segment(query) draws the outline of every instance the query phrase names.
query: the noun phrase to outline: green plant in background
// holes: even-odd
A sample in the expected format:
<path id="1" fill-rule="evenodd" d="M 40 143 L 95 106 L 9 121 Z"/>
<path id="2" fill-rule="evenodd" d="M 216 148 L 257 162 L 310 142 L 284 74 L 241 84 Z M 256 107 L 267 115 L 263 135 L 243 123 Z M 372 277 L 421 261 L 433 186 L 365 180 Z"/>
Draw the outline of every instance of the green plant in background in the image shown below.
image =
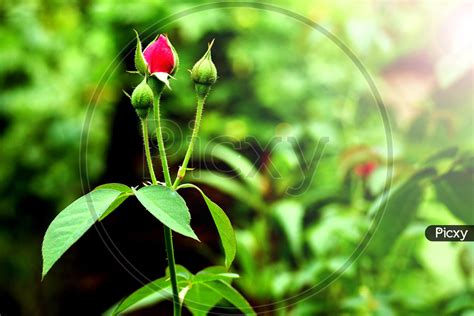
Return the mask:
<path id="1" fill-rule="evenodd" d="M 135 196 L 144 207 L 164 225 L 165 246 L 168 259 L 168 268 L 165 276 L 146 285 L 118 303 L 112 313 L 116 314 L 142 306 L 143 302 L 157 302 L 168 297 L 172 297 L 174 316 L 180 316 L 183 303 L 195 315 L 204 315 L 223 299 L 233 304 L 248 316 L 255 314 L 247 301 L 230 285 L 230 281 L 239 276 L 227 271 L 235 257 L 236 243 L 234 232 L 229 219 L 225 213 L 218 205 L 208 198 L 200 188 L 190 183 L 181 183 L 188 169 L 188 165 L 199 130 L 204 104 L 212 86 L 217 81 L 217 70 L 211 58 L 212 41 L 205 54 L 194 66 L 191 71 L 191 78 L 194 83 L 197 100 L 197 108 L 192 137 L 182 164 L 173 182 L 171 178 L 161 129 L 160 106 L 160 97 L 165 86 L 170 87 L 168 79 L 176 73 L 179 63 L 178 55 L 166 36 L 160 35 L 142 51 L 141 42 L 137 34 L 135 61 L 136 72 L 142 76 L 143 80 L 134 90 L 130 98 L 141 122 L 146 159 L 152 183 L 141 188 L 115 183 L 100 185 L 91 192 L 76 200 L 57 215 L 48 228 L 44 237 L 42 250 L 43 258 L 43 278 L 53 265 L 97 220 L 101 221 L 118 207 L 130 196 Z M 200 192 L 208 207 L 218 231 L 225 254 L 225 267 L 210 267 L 194 275 L 184 268 L 175 264 L 172 236 L 172 231 L 199 241 L 190 225 L 191 215 L 185 202 L 177 191 L 186 188 L 193 188 Z M 156 124 L 156 134 L 165 182 L 159 183 L 154 172 L 149 143 L 148 120 L 151 112 Z"/>
<path id="2" fill-rule="evenodd" d="M 237 268 L 242 277 L 236 282 L 248 296 L 255 298 L 261 303 L 274 304 L 270 309 L 277 309 L 278 315 L 314 315 L 325 310 L 334 309 L 356 313 L 396 313 L 392 305 L 403 304 L 397 310 L 417 311 L 437 310 L 429 306 L 430 298 L 414 304 L 405 296 L 387 296 L 387 291 L 395 280 L 391 273 L 407 263 L 403 258 L 405 247 L 411 248 L 410 243 L 414 238 L 423 239 L 426 226 L 422 224 L 428 214 L 422 210 L 426 194 L 431 194 L 430 202 L 446 206 L 452 213 L 438 211 L 437 215 L 431 214 L 432 222 L 438 218 L 454 224 L 468 224 L 473 222 L 472 208 L 474 183 L 473 155 L 468 152 L 462 152 L 452 147 L 439 151 L 415 168 L 400 174 L 390 190 L 383 190 L 387 170 L 383 169 L 384 161 L 375 162 L 374 153 L 362 148 L 346 156 L 344 184 L 321 190 L 288 194 L 289 189 L 300 186 L 301 178 L 292 176 L 302 167 L 298 162 L 297 148 L 292 148 L 290 143 L 284 141 L 275 146 L 267 163 L 268 168 L 259 170 L 248 160 L 226 146 L 216 145 L 206 154 L 224 162 L 232 171 L 231 176 L 212 171 L 195 170 L 189 174 L 189 181 L 208 185 L 224 192 L 251 209 L 251 215 L 247 211 L 245 215 L 254 218 L 249 228 L 237 231 Z M 332 273 L 336 273 L 346 263 L 362 241 L 366 233 L 370 233 L 370 240 L 363 249 L 364 260 L 351 262 L 349 267 L 331 287 L 337 289 L 322 298 L 319 294 L 311 299 L 296 303 L 296 307 L 288 306 L 284 300 L 302 294 Z M 473 284 L 468 281 L 472 271 L 464 261 L 471 258 L 469 245 L 464 244 L 455 248 L 464 271 L 453 271 L 451 292 L 460 291 L 462 297 L 468 297 Z M 440 269 L 423 254 L 423 263 L 427 269 Z M 315 156 L 323 166 L 328 166 L 328 159 L 321 156 Z M 359 279 L 366 286 L 358 288 L 350 279 Z M 317 215 L 314 211 L 316 204 L 321 213 L 319 220 L 313 220 Z M 314 169 L 315 176 L 326 174 L 323 169 Z M 432 292 L 433 298 L 446 292 L 441 290 Z M 277 169 L 281 173 L 277 180 L 272 169 Z M 423 297 L 419 287 L 415 292 L 417 297 Z M 458 306 L 460 310 L 469 308 L 470 304 Z M 442 287 L 442 278 L 435 283 Z M 341 296 L 345 298 L 340 302 L 335 301 Z M 401 292 L 410 290 L 399 288 Z M 332 303 L 325 303 L 328 298 Z M 350 294 L 359 291 L 357 295 Z"/>

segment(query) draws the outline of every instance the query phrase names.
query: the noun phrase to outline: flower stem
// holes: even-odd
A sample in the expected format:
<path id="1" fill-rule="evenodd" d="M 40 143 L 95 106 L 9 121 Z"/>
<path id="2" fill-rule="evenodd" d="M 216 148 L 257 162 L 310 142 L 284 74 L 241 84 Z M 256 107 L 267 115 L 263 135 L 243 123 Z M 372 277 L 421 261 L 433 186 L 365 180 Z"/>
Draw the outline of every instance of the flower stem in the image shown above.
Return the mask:
<path id="1" fill-rule="evenodd" d="M 173 295 L 173 306 L 174 316 L 181 316 L 181 306 L 179 298 L 179 290 L 178 290 L 176 273 L 175 262 L 173 245 L 172 236 L 172 232 L 170 228 L 164 225 L 164 233 L 165 245 L 167 254 L 169 270 L 170 274 L 171 284 Z"/>
<path id="2" fill-rule="evenodd" d="M 161 94 L 154 98 L 154 115 L 156 126 L 156 135 L 162 167 L 165 180 L 166 186 L 172 187 L 171 177 L 170 175 L 167 158 L 162 134 L 160 114 L 160 102 Z"/>
<path id="3" fill-rule="evenodd" d="M 173 245 L 172 238 L 172 230 L 164 224 L 164 234 L 165 246 L 168 260 L 168 264 L 173 297 L 173 316 L 181 316 L 181 306 L 179 298 L 179 292 L 177 284 L 177 280 Z M 161 128 L 160 109 L 160 100 L 161 94 L 160 94 L 154 98 L 154 116 L 156 124 L 156 134 L 162 166 L 165 182 L 167 187 L 172 188 L 172 184 L 168 164 Z"/>
<path id="4" fill-rule="evenodd" d="M 148 127 L 147 119 L 142 119 L 141 121 L 142 125 L 142 129 L 144 144 L 146 158 L 149 171 L 151 179 L 153 184 L 157 184 L 157 180 L 155 175 L 151 157 L 149 142 L 149 138 Z"/>
<path id="5" fill-rule="evenodd" d="M 179 168 L 177 176 L 173 184 L 174 190 L 178 186 L 186 174 L 187 166 L 191 157 L 193 151 L 194 145 L 198 135 L 200 127 L 200 123 L 202 118 L 202 114 L 205 101 L 205 98 L 198 97 L 197 103 L 196 118 L 195 116 L 194 126 L 190 142 L 187 149 L 183 162 L 180 168 Z"/>

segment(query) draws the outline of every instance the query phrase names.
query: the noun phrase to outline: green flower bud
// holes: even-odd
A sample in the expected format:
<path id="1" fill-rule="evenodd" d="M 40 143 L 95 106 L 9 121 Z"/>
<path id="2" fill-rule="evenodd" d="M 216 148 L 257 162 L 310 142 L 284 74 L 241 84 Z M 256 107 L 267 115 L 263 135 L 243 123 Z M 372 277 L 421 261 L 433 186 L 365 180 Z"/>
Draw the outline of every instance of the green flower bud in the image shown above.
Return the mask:
<path id="1" fill-rule="evenodd" d="M 147 117 L 149 111 L 153 106 L 153 91 L 147 83 L 145 78 L 134 90 L 131 97 L 131 102 L 141 120 Z"/>
<path id="2" fill-rule="evenodd" d="M 204 55 L 193 67 L 191 71 L 191 79 L 194 81 L 195 85 L 196 92 L 200 98 L 205 98 L 209 92 L 212 85 L 216 82 L 217 78 L 217 70 L 212 60 L 211 55 L 211 48 L 213 44 L 213 40 L 208 46 L 208 49 Z"/>

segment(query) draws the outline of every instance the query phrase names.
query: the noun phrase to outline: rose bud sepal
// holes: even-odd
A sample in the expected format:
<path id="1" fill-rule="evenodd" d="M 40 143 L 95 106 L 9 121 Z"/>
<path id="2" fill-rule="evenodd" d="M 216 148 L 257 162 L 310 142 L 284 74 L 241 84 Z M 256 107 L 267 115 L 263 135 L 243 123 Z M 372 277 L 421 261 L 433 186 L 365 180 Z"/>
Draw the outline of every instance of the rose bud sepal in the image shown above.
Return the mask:
<path id="1" fill-rule="evenodd" d="M 136 36 L 137 41 L 134 59 L 135 68 L 141 75 L 146 76 L 149 74 L 147 64 L 142 51 L 142 47 L 140 39 L 137 31 L 135 30 L 134 29 Z"/>
<path id="2" fill-rule="evenodd" d="M 148 84 L 154 93 L 155 96 L 160 96 L 162 93 L 164 89 L 165 85 L 165 83 L 157 78 L 156 76 L 150 76 L 148 79 Z"/>
<path id="3" fill-rule="evenodd" d="M 136 111 L 138 116 L 143 120 L 148 116 L 149 111 L 153 106 L 153 91 L 147 83 L 146 77 L 134 90 L 131 96 L 131 102 Z"/>

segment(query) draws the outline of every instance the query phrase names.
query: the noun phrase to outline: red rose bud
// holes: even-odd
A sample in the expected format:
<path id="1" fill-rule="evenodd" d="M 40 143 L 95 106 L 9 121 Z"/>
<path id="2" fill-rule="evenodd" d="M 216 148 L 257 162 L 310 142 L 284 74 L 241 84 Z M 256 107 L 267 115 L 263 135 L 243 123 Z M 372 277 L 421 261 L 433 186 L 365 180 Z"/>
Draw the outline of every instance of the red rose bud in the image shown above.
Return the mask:
<path id="1" fill-rule="evenodd" d="M 141 119 L 145 119 L 148 115 L 149 111 L 153 106 L 153 92 L 147 83 L 145 78 L 134 90 L 131 97 L 131 102 L 136 111 L 138 115 Z"/>
<path id="2" fill-rule="evenodd" d="M 159 35 L 159 37 L 153 42 L 147 46 L 143 53 L 144 58 L 147 64 L 149 73 L 153 75 L 169 87 L 168 77 L 176 72 L 179 63 L 178 56 L 174 48 L 171 44 L 167 37 L 163 35 Z"/>
<path id="3" fill-rule="evenodd" d="M 360 177 L 364 179 L 365 179 L 370 176 L 377 167 L 378 166 L 377 162 L 373 161 L 369 161 L 362 164 L 355 166 L 354 171 L 355 174 Z"/>
<path id="4" fill-rule="evenodd" d="M 208 45 L 208 49 L 204 55 L 193 67 L 191 71 L 191 78 L 195 84 L 195 88 L 197 93 L 200 98 L 205 98 L 209 92 L 211 86 L 216 82 L 217 78 L 217 71 L 215 66 L 212 60 L 211 51 L 213 41 Z"/>

